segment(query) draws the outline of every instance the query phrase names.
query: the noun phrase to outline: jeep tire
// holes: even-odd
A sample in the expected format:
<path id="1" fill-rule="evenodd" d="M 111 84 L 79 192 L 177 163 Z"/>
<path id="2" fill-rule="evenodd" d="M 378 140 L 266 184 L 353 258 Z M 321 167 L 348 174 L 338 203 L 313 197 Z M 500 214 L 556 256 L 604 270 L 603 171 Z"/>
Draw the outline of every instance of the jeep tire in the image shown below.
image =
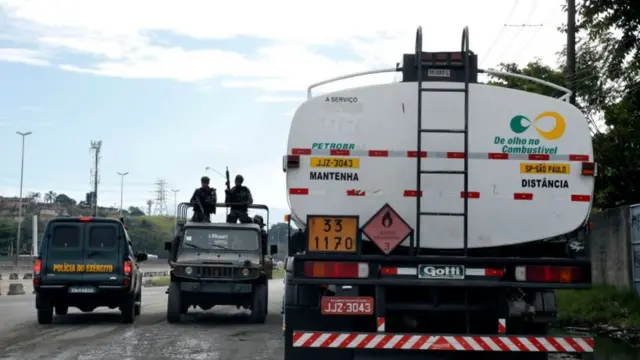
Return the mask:
<path id="1" fill-rule="evenodd" d="M 183 312 L 182 295 L 180 287 L 180 283 L 173 281 L 170 284 L 168 291 L 167 312 L 167 321 L 170 323 L 177 323 L 181 321 L 181 316 Z"/>
<path id="2" fill-rule="evenodd" d="M 120 307 L 121 315 L 121 319 L 122 323 L 133 323 L 135 319 L 135 301 L 136 297 L 135 294 L 126 294 L 122 300 Z"/>
<path id="3" fill-rule="evenodd" d="M 141 313 L 142 290 L 140 288 L 140 292 L 137 295 L 135 299 L 134 315 L 138 317 Z"/>
<path id="4" fill-rule="evenodd" d="M 265 323 L 266 319 L 268 304 L 268 298 L 267 285 L 263 283 L 256 285 L 253 294 L 250 319 L 252 323 Z"/>

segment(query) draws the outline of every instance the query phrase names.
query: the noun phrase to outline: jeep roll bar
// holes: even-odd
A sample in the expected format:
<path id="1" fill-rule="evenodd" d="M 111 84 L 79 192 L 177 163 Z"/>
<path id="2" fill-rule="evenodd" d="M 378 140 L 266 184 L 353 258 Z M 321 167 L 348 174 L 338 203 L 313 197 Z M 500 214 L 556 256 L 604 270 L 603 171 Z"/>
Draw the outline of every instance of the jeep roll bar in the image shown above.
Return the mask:
<path id="1" fill-rule="evenodd" d="M 177 208 L 176 219 L 176 231 L 188 221 L 188 209 L 193 208 L 198 204 L 183 202 L 178 204 Z M 237 203 L 216 203 L 215 206 L 217 208 L 229 208 L 233 206 L 245 206 L 249 209 L 253 209 L 266 211 L 267 215 L 266 222 L 265 224 L 268 232 L 269 226 L 269 210 L 268 206 L 260 204 L 256 204 L 248 205 Z"/>

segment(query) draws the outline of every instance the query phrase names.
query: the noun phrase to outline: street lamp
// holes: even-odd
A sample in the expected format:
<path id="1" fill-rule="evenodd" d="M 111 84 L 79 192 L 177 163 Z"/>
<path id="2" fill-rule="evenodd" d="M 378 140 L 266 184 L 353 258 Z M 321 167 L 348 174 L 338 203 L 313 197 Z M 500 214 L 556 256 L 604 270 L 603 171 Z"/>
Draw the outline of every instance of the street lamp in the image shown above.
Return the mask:
<path id="1" fill-rule="evenodd" d="M 16 243 L 16 247 L 15 262 L 16 272 L 19 272 L 19 261 L 20 243 L 22 220 L 23 180 L 24 166 L 25 142 L 25 137 L 33 133 L 31 132 L 24 132 L 26 133 L 19 132 L 15 132 L 22 137 L 22 142 L 21 165 L 20 187 L 19 194 L 19 204 L 18 225 Z"/>
<path id="2" fill-rule="evenodd" d="M 125 177 L 128 173 L 129 172 L 125 172 L 123 173 L 117 172 L 117 174 L 121 176 L 121 194 L 120 213 L 120 217 L 122 217 L 123 207 L 123 193 L 124 175 Z"/>

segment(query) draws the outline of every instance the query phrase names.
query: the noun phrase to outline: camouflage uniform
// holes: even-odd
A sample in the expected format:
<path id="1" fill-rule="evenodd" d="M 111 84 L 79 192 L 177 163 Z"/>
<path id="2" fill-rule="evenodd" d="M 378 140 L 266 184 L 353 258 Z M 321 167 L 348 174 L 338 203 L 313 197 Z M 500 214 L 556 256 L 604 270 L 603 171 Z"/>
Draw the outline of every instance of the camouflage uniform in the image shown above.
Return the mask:
<path id="1" fill-rule="evenodd" d="M 192 221 L 197 222 L 210 222 L 210 214 L 216 214 L 216 208 L 217 196 L 215 188 L 206 187 L 202 187 L 195 190 L 190 202 L 194 204 Z M 200 208 L 200 204 L 201 205 L 203 209 Z M 204 210 L 204 213 L 201 211 Z"/>
<path id="2" fill-rule="evenodd" d="M 240 204 L 230 206 L 230 211 L 226 221 L 229 223 L 236 223 L 239 218 L 241 223 L 253 223 L 252 219 L 248 215 L 248 209 L 247 205 L 253 205 L 253 200 L 252 195 L 248 187 L 241 185 L 243 179 L 239 174 L 236 178 L 236 186 L 226 191 L 225 203 L 234 204 Z"/>

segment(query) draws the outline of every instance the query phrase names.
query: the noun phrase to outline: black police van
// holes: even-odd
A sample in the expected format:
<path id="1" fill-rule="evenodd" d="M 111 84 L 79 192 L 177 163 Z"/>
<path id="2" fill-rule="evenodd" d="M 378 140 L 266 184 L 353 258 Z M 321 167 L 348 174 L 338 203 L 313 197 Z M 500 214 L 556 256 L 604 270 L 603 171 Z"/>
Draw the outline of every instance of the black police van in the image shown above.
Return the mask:
<path id="1" fill-rule="evenodd" d="M 147 260 L 147 254 L 135 253 L 122 220 L 96 217 L 62 217 L 51 220 L 47 225 L 40 245 L 39 256 L 35 259 L 33 283 L 36 296 L 37 317 L 40 324 L 51 324 L 54 310 L 57 315 L 66 315 L 69 307 L 75 307 L 84 312 L 91 312 L 98 307 L 120 308 L 123 323 L 132 323 L 141 310 L 141 292 L 142 276 L 138 263 Z"/>

